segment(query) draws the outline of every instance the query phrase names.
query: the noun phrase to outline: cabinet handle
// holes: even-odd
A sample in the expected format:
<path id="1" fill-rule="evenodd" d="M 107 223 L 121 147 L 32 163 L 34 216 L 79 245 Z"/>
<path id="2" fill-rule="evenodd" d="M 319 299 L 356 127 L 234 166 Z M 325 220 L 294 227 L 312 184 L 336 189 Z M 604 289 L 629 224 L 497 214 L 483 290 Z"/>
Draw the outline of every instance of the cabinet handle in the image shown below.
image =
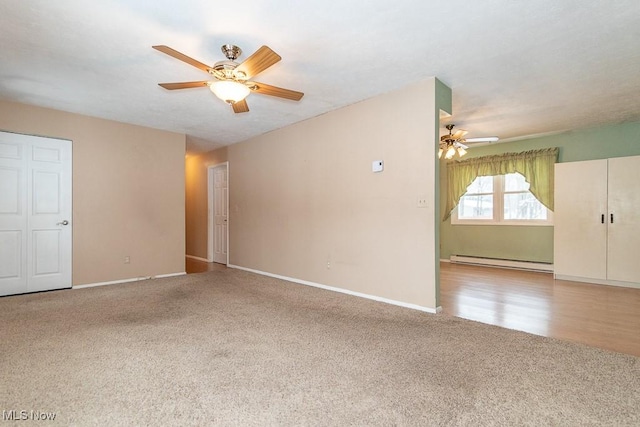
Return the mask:
<path id="1" fill-rule="evenodd" d="M 610 221 L 612 225 L 614 222 L 614 215 L 612 212 L 610 215 Z"/>
<path id="2" fill-rule="evenodd" d="M 601 216 L 601 223 L 604 224 L 605 222 L 605 216 L 603 213 Z"/>

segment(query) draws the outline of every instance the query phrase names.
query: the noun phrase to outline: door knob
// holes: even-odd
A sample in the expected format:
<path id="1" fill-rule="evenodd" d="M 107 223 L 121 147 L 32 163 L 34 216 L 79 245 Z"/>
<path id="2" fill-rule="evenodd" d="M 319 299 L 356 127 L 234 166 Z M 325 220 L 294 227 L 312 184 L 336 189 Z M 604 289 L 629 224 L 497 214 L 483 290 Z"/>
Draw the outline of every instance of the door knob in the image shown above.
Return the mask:
<path id="1" fill-rule="evenodd" d="M 57 223 L 57 225 L 63 225 L 65 226 L 69 224 L 69 221 L 68 220 L 64 220 L 61 222 Z"/>

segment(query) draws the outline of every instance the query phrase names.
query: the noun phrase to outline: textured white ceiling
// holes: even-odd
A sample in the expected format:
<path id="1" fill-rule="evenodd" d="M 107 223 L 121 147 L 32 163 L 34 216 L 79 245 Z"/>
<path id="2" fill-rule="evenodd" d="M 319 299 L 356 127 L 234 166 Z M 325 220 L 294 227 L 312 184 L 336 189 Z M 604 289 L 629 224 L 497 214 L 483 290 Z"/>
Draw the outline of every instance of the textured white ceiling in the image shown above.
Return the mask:
<path id="1" fill-rule="evenodd" d="M 26 0 L 0 2 L 0 98 L 188 134 L 188 148 L 193 151 L 209 150 L 243 140 L 390 91 L 434 75 L 454 90 L 454 113 L 450 121 L 470 131 L 467 137 L 494 135 L 507 139 L 629 121 L 640 121 L 640 2 L 636 0 L 448 0 L 374 0 L 270 1 L 155 0 Z M 210 65 L 224 58 L 219 47 L 227 42 L 238 45 L 245 51 L 240 61 L 266 43 L 284 59 L 258 76 L 257 81 L 305 92 L 305 97 L 299 102 L 252 94 L 247 99 L 251 112 L 237 115 L 205 88 L 167 91 L 156 83 L 207 80 L 207 74 L 150 48 L 162 43 Z"/>

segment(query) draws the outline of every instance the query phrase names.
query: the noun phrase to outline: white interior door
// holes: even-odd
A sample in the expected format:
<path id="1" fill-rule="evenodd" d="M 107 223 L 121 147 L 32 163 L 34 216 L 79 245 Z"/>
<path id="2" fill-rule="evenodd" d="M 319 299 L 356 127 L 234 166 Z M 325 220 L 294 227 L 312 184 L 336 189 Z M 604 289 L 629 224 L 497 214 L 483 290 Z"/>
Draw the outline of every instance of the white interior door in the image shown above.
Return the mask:
<path id="1" fill-rule="evenodd" d="M 607 278 L 611 280 L 640 283 L 640 265 L 638 252 L 640 248 L 640 191 L 637 186 L 640 181 L 640 156 L 609 158 L 609 179 L 608 183 L 609 203 L 609 209 L 607 221 L 609 229 L 608 242 L 608 255 Z"/>
<path id="2" fill-rule="evenodd" d="M 554 221 L 554 272 L 556 276 L 571 276 L 606 280 L 607 268 L 607 226 L 606 222 L 607 202 L 607 160 L 602 160 L 561 163 L 555 164 L 555 198 Z"/>
<path id="3" fill-rule="evenodd" d="M 228 264 L 228 172 L 227 163 L 213 168 L 213 255 L 213 261 L 219 263 Z"/>
<path id="4" fill-rule="evenodd" d="M 0 132 L 0 295 L 6 295 L 71 287 L 72 245 L 71 217 L 72 209 L 71 181 L 72 155 L 71 141 Z"/>

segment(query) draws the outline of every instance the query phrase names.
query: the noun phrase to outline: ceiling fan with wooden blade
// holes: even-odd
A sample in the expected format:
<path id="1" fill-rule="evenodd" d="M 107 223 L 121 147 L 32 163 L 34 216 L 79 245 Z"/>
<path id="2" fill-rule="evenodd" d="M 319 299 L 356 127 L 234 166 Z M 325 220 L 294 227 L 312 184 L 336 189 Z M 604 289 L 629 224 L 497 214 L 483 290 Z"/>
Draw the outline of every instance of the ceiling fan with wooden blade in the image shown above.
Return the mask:
<path id="1" fill-rule="evenodd" d="M 169 90 L 203 87 L 209 87 L 216 96 L 232 106 L 234 113 L 248 112 L 249 108 L 245 98 L 252 92 L 297 101 L 303 97 L 304 93 L 249 80 L 281 60 L 281 57 L 267 46 L 263 46 L 241 63 L 235 61 L 243 52 L 238 46 L 227 44 L 220 48 L 228 60 L 217 61 L 213 66 L 209 66 L 167 46 L 161 45 L 152 46 L 153 48 L 210 74 L 215 80 L 169 83 L 158 83 L 162 87 Z"/>
<path id="2" fill-rule="evenodd" d="M 440 144 L 438 157 L 441 158 L 444 152 L 445 156 L 445 159 L 450 159 L 454 157 L 457 152 L 460 158 L 465 155 L 468 148 L 470 148 L 464 143 L 493 142 L 498 141 L 498 137 L 464 138 L 468 131 L 460 129 L 453 133 L 454 124 L 448 124 L 444 127 L 449 131 L 449 135 L 443 135 L 440 139 Z"/>

